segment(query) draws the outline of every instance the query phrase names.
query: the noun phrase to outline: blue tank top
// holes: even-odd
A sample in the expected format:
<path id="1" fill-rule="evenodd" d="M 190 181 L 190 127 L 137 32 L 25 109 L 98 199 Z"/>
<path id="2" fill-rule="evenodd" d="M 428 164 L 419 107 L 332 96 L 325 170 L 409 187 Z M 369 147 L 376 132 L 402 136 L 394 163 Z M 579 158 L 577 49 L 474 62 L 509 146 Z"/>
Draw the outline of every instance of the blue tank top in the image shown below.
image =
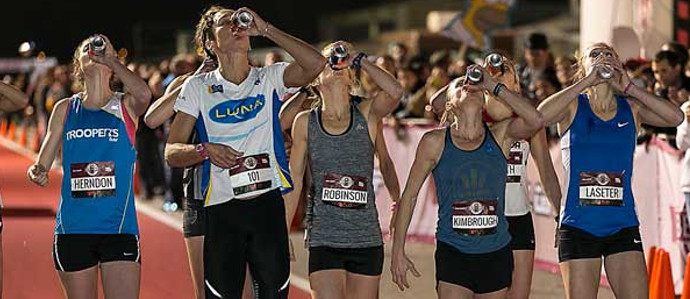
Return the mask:
<path id="1" fill-rule="evenodd" d="M 122 100 L 123 93 L 115 93 L 107 105 L 97 110 L 88 109 L 82 105 L 82 101 L 78 94 L 69 99 L 69 107 L 65 118 L 63 138 L 63 178 L 60 203 L 57 214 L 55 234 L 133 234 L 138 235 L 138 231 L 133 190 L 133 176 L 136 158 L 134 138 L 135 127 Z"/>
<path id="2" fill-rule="evenodd" d="M 561 141 L 562 158 L 565 174 L 563 193 L 566 197 L 565 205 L 561 209 L 561 224 L 581 229 L 598 237 L 609 236 L 624 228 L 639 225 L 634 205 L 634 199 L 631 187 L 631 179 L 633 167 L 633 159 L 636 141 L 636 126 L 630 105 L 624 97 L 616 96 L 617 107 L 616 116 L 607 121 L 603 121 L 593 113 L 586 95 L 582 93 L 578 98 L 578 106 L 576 114 L 570 127 L 562 134 Z"/>
<path id="3" fill-rule="evenodd" d="M 439 205 L 437 230 L 436 239 L 453 246 L 463 253 L 478 254 L 493 252 L 507 246 L 511 239 L 509 233 L 504 211 L 507 170 L 506 157 L 485 125 L 485 136 L 483 142 L 477 149 L 470 151 L 465 151 L 456 147 L 451 140 L 450 129 L 446 129 L 445 143 L 442 155 L 437 165 L 433 171 Z"/>

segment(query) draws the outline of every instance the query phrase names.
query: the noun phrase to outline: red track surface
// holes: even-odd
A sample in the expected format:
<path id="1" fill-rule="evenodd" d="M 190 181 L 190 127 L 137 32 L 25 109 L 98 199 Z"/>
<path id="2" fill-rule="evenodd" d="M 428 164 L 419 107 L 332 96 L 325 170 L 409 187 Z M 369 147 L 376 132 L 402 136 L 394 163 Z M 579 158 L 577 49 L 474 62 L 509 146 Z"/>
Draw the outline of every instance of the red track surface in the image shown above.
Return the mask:
<path id="1" fill-rule="evenodd" d="M 3 298 L 15 299 L 54 298 L 63 298 L 62 289 L 53 265 L 51 248 L 53 240 L 54 216 L 59 198 L 59 192 L 62 175 L 56 171 L 50 172 L 50 184 L 46 188 L 37 187 L 26 180 L 26 170 L 32 161 L 0 145 L 0 182 L 4 205 L 3 219 L 4 225 L 2 237 L 4 250 L 4 283 Z M 181 232 L 163 224 L 139 212 L 138 217 L 141 236 L 142 266 L 141 298 L 182 298 L 186 299 L 194 297 L 185 248 Z M 290 298 L 298 299 L 309 298 L 307 293 L 291 286 Z"/>

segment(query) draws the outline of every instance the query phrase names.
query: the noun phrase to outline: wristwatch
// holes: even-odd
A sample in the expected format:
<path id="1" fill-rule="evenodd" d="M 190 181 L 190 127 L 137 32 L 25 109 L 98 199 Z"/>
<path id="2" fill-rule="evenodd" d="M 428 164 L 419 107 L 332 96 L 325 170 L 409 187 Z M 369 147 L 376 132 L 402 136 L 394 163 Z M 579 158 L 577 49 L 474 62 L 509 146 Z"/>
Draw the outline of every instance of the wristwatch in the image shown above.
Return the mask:
<path id="1" fill-rule="evenodd" d="M 195 147 L 196 152 L 205 160 L 206 160 L 209 158 L 205 146 L 202 144 L 197 144 Z"/>

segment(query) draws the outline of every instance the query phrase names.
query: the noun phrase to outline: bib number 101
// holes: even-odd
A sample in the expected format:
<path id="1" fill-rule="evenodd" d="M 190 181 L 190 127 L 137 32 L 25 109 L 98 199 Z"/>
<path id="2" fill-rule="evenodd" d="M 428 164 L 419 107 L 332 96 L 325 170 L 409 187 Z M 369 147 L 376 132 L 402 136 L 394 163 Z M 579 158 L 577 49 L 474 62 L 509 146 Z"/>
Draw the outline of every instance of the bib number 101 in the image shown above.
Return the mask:
<path id="1" fill-rule="evenodd" d="M 258 171 L 250 171 L 252 172 L 247 172 L 248 177 L 250 182 L 256 182 L 260 180 L 260 175 Z"/>

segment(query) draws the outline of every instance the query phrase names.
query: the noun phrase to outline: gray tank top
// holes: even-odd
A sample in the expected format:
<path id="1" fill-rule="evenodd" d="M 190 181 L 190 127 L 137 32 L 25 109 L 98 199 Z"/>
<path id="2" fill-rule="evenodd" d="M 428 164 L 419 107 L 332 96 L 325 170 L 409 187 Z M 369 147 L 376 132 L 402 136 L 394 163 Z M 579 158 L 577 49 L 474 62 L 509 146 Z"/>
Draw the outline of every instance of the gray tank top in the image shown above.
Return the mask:
<path id="1" fill-rule="evenodd" d="M 312 176 L 313 196 L 308 205 L 307 218 L 307 243 L 309 247 L 325 246 L 337 248 L 359 248 L 381 246 L 383 243 L 378 218 L 372 181 L 373 169 L 374 147 L 370 137 L 366 120 L 357 107 L 352 102 L 350 124 L 344 134 L 332 135 L 326 132 L 321 121 L 321 113 L 319 109 L 313 109 L 309 116 L 308 129 L 308 147 Z"/>

